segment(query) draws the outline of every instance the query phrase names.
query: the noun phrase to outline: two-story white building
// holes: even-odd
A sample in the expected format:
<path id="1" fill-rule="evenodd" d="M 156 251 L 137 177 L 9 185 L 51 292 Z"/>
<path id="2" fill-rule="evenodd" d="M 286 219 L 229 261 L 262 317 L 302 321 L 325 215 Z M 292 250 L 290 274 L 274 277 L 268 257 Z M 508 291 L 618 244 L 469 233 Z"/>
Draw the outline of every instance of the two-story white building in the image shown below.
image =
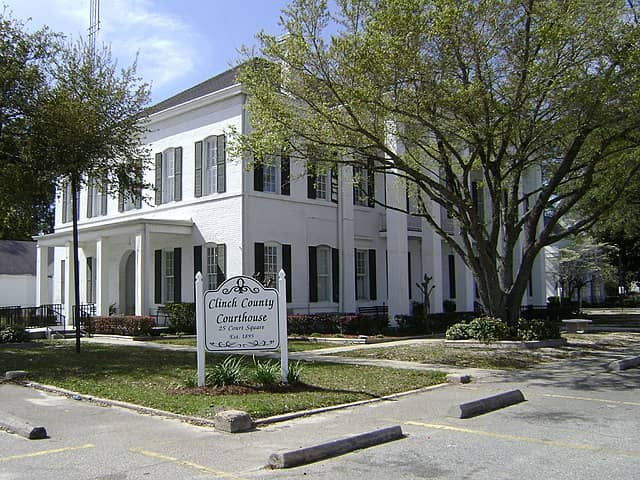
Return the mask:
<path id="1" fill-rule="evenodd" d="M 433 278 L 432 311 L 441 311 L 444 299 L 454 300 L 458 311 L 472 311 L 476 300 L 474 279 L 464 265 L 422 219 L 376 205 L 372 199 L 398 204 L 406 201 L 405 193 L 392 176 L 354 172 L 349 166 L 321 175 L 308 175 L 302 162 L 277 156 L 272 165 L 253 168 L 248 159 L 234 158 L 226 151 L 230 127 L 246 133 L 245 95 L 232 69 L 165 100 L 153 107 L 147 142 L 154 156 L 147 180 L 156 186 L 155 191 L 143 192 L 151 201 L 128 201 L 103 195 L 97 186 L 84 187 L 80 197 L 79 229 L 81 302 L 95 304 L 98 314 L 104 315 L 114 312 L 141 315 L 152 313 L 165 302 L 194 301 L 194 274 L 201 270 L 205 278 L 205 288 L 214 289 L 226 276 L 261 274 L 273 280 L 282 267 L 288 278 L 287 300 L 289 312 L 357 311 L 358 307 L 387 305 L 391 319 L 394 315 L 410 313 L 411 301 L 424 301 L 416 285 L 426 274 Z M 73 306 L 72 232 L 69 195 L 65 190 L 57 197 L 55 232 L 38 238 L 37 273 L 37 303 L 62 303 L 69 320 Z M 525 304 L 545 304 L 544 261 L 539 261 L 534 272 Z M 55 247 L 53 293 L 46 279 L 49 247 Z M 442 223 L 451 222 L 443 213 Z"/>

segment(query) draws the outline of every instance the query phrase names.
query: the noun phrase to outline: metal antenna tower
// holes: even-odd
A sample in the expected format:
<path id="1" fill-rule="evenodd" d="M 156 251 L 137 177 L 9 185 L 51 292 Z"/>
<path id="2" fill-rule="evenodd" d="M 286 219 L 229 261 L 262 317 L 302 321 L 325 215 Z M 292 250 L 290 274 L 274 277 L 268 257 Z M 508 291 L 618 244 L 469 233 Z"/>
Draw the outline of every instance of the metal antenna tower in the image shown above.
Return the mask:
<path id="1" fill-rule="evenodd" d="M 92 52 L 95 52 L 96 39 L 98 31 L 100 30 L 100 9 L 99 0 L 90 0 L 90 22 L 88 30 L 89 37 L 89 41 Z"/>

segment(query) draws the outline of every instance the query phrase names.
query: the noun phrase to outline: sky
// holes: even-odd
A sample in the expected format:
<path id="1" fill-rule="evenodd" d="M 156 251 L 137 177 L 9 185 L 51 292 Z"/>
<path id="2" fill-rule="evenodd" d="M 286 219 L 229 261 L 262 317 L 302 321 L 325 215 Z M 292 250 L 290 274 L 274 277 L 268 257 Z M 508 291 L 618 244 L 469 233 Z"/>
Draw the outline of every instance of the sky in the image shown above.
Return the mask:
<path id="1" fill-rule="evenodd" d="M 256 45 L 255 34 L 261 30 L 277 35 L 283 33 L 278 23 L 281 11 L 289 1 L 283 0 L 101 0 L 100 5 L 100 28 L 96 44 L 102 43 L 111 46 L 112 54 L 122 68 L 131 65 L 138 54 L 138 74 L 151 85 L 152 103 L 156 103 L 230 68 L 242 57 L 237 50 L 244 45 Z M 87 35 L 90 16 L 90 0 L 0 0 L 0 8 L 4 4 L 17 20 L 28 21 L 26 29 L 35 30 L 45 25 L 71 39 Z"/>

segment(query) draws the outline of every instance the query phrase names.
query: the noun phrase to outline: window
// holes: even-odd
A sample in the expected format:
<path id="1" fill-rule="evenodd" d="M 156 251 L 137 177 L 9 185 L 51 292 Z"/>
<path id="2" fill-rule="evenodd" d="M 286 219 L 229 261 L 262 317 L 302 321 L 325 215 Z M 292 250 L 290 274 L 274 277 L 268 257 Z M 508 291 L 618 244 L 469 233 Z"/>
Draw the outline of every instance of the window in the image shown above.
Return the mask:
<path id="1" fill-rule="evenodd" d="M 366 250 L 359 250 L 357 249 L 355 253 L 355 263 L 356 285 L 356 299 L 358 300 L 369 299 L 368 281 L 369 277 L 368 258 Z"/>
<path id="2" fill-rule="evenodd" d="M 375 178 L 373 168 L 372 162 L 370 168 L 359 167 L 353 166 L 353 178 L 354 190 L 353 197 L 354 205 L 373 207 L 375 206 Z"/>
<path id="3" fill-rule="evenodd" d="M 175 259 L 173 251 L 164 251 L 164 301 L 169 303 L 175 301 L 175 297 L 174 293 L 176 284 L 175 283 Z"/>
<path id="4" fill-rule="evenodd" d="M 164 250 L 155 250 L 154 255 L 154 303 L 158 304 L 170 302 L 182 302 L 181 298 L 182 250 L 181 248 L 175 248 Z"/>
<path id="5" fill-rule="evenodd" d="M 180 201 L 182 198 L 182 147 L 168 148 L 163 153 L 157 153 L 155 157 L 155 203 L 158 205 L 173 201 Z"/>
<path id="6" fill-rule="evenodd" d="M 277 246 L 273 245 L 264 245 L 264 281 L 265 285 L 273 288 L 277 288 L 278 274 L 278 250 Z"/>
<path id="7" fill-rule="evenodd" d="M 92 180 L 88 183 L 87 196 L 87 217 L 90 218 L 105 215 L 107 214 L 107 195 L 105 182 L 101 182 L 97 180 Z"/>
<path id="8" fill-rule="evenodd" d="M 204 141 L 195 142 L 195 168 L 194 191 L 194 197 L 198 198 L 204 195 L 209 195 L 215 193 L 222 193 L 226 191 L 226 139 L 225 135 L 215 135 L 207 137 Z"/>
<path id="9" fill-rule="evenodd" d="M 270 156 L 266 161 L 261 164 L 254 165 L 254 191 L 277 193 L 284 195 L 290 195 L 290 160 L 288 154 L 283 154 L 275 156 Z"/>
<path id="10" fill-rule="evenodd" d="M 72 221 L 73 216 L 72 207 L 72 201 L 71 186 L 70 182 L 65 182 L 62 186 L 62 206 L 61 219 L 62 223 L 66 223 Z"/>
<path id="11" fill-rule="evenodd" d="M 318 301 L 332 301 L 332 287 L 331 282 L 332 278 L 331 273 L 331 250 L 327 247 L 317 247 L 317 283 Z"/>
<path id="12" fill-rule="evenodd" d="M 95 303 L 96 297 L 96 275 L 94 259 L 93 257 L 86 257 L 86 303 Z"/>
<path id="13" fill-rule="evenodd" d="M 218 245 L 208 245 L 205 250 L 206 260 L 206 272 L 207 290 L 214 290 L 219 287 L 225 279 L 226 275 L 226 264 L 225 253 L 226 247 L 223 243 Z"/>

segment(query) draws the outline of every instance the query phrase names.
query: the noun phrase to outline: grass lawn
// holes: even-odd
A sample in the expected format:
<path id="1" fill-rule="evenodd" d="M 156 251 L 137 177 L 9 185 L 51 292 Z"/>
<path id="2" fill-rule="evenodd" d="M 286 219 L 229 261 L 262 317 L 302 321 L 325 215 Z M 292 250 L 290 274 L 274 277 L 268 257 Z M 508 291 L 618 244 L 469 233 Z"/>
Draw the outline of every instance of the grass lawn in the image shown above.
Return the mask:
<path id="1" fill-rule="evenodd" d="M 86 394 L 128 402 L 183 414 L 210 417 L 221 410 L 233 408 L 249 412 L 255 419 L 282 413 L 333 405 L 377 397 L 445 382 L 442 372 L 425 372 L 322 363 L 305 363 L 302 372 L 303 385 L 291 391 L 256 391 L 251 393 L 215 395 L 184 389 L 186 379 L 196 377 L 196 353 L 92 344 L 84 344 L 80 354 L 76 354 L 72 342 L 42 342 L 39 347 L 30 348 L 0 347 L 0 364 L 3 370 L 26 370 L 31 381 L 54 385 Z M 222 356 L 207 355 L 207 368 L 223 360 Z M 246 357 L 247 364 L 252 364 L 251 357 Z"/>
<path id="2" fill-rule="evenodd" d="M 429 364 L 440 364 L 466 368 L 499 369 L 507 370 L 527 368 L 539 363 L 556 359 L 564 358 L 568 355 L 554 349 L 554 354 L 550 355 L 550 349 L 530 350 L 514 348 L 510 349 L 501 349 L 489 347 L 477 347 L 471 348 L 451 346 L 441 343 L 435 343 L 389 347 L 343 352 L 337 355 L 345 357 L 368 358 L 383 359 L 414 362 Z"/>
<path id="3" fill-rule="evenodd" d="M 315 342 L 296 340 L 289 340 L 288 347 L 289 352 L 298 352 L 312 350 L 335 347 L 340 345 L 338 345 L 326 342 Z M 169 339 L 153 340 L 153 343 L 191 346 L 196 347 L 196 338 L 175 338 Z"/>

